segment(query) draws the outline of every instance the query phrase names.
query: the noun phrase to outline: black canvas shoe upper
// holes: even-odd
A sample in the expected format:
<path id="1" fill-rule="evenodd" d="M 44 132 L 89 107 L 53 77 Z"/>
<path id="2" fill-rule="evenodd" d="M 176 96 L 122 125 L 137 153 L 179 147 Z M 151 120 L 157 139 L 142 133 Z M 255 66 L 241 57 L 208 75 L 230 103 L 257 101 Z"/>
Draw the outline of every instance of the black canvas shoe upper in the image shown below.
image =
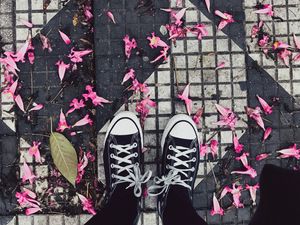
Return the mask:
<path id="1" fill-rule="evenodd" d="M 199 159 L 199 145 L 198 132 L 196 127 L 192 120 L 187 115 L 177 115 L 170 120 L 164 132 L 162 143 L 163 154 L 162 159 L 161 177 L 154 178 L 155 184 L 149 188 L 150 195 L 158 195 L 158 206 L 159 214 L 163 217 L 163 212 L 165 207 L 169 189 L 173 186 L 177 185 L 186 188 L 190 198 L 192 198 L 192 193 L 198 169 Z"/>

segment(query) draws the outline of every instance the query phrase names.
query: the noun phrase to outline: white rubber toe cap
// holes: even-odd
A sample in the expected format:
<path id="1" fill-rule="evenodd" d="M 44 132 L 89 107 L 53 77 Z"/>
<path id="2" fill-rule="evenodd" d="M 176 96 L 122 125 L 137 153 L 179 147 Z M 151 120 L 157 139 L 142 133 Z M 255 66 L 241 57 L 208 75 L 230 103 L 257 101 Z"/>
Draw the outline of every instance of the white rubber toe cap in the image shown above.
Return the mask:
<path id="1" fill-rule="evenodd" d="M 177 123 L 176 123 L 171 130 L 170 133 L 171 136 L 177 138 L 185 139 L 189 140 L 193 140 L 197 138 L 197 136 L 195 132 L 194 128 L 189 122 L 185 121 L 181 121 Z"/>
<path id="2" fill-rule="evenodd" d="M 116 122 L 111 131 L 111 134 L 114 135 L 129 135 L 134 134 L 138 132 L 138 129 L 136 125 L 131 119 L 127 118 L 122 118 Z"/>

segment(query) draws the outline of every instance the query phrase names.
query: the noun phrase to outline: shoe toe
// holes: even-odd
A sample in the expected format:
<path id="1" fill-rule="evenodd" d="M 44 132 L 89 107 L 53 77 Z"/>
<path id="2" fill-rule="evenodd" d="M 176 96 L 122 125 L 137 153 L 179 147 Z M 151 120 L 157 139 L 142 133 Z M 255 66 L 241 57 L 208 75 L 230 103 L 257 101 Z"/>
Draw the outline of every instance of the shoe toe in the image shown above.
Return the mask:
<path id="1" fill-rule="evenodd" d="M 194 127 L 189 122 L 185 121 L 181 121 L 174 125 L 170 132 L 170 134 L 172 137 L 179 138 L 183 139 L 192 140 L 196 139 L 197 137 Z"/>
<path id="2" fill-rule="evenodd" d="M 137 125 L 131 119 L 127 118 L 123 118 L 118 121 L 117 121 L 111 130 L 111 134 L 114 135 L 128 135 L 135 134 L 139 132 Z"/>

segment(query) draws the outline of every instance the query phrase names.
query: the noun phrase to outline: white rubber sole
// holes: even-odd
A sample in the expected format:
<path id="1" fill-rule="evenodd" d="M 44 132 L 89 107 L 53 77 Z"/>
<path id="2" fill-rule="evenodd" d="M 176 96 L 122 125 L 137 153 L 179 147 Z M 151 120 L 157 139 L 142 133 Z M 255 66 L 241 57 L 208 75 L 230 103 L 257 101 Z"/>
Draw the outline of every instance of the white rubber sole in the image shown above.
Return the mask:
<path id="1" fill-rule="evenodd" d="M 127 111 L 123 111 L 114 116 L 114 117 L 110 123 L 107 130 L 105 137 L 104 142 L 105 143 L 109 133 L 110 133 L 113 127 L 117 121 L 123 118 L 129 118 L 136 124 L 138 129 L 140 133 L 141 143 L 141 148 L 143 149 L 144 147 L 143 134 L 139 119 L 138 118 L 134 113 Z"/>
<path id="2" fill-rule="evenodd" d="M 180 121 L 186 121 L 190 123 L 193 127 L 195 131 L 198 141 L 200 141 L 199 139 L 199 135 L 197 127 L 195 123 L 188 115 L 183 114 L 179 114 L 172 117 L 167 124 L 165 129 L 164 130 L 161 141 L 161 149 L 163 149 L 165 142 L 166 137 L 174 125 Z"/>

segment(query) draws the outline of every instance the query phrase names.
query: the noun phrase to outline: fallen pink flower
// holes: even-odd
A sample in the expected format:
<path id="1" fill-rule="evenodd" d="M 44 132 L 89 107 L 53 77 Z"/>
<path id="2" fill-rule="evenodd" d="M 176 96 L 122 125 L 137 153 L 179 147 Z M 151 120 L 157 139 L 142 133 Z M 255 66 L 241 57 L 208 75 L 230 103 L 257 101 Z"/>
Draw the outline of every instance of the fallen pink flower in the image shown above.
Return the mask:
<path id="1" fill-rule="evenodd" d="M 28 28 L 33 28 L 33 24 L 30 22 L 26 20 L 22 19 L 20 19 L 20 22 Z"/>
<path id="2" fill-rule="evenodd" d="M 203 157 L 208 153 L 208 148 L 206 144 L 201 144 L 200 147 L 199 151 L 200 149 L 200 156 Z"/>
<path id="3" fill-rule="evenodd" d="M 65 116 L 62 110 L 62 108 L 60 114 L 60 119 L 58 124 L 58 128 L 56 130 L 60 132 L 64 132 L 65 129 L 69 129 L 70 127 L 67 123 Z"/>
<path id="4" fill-rule="evenodd" d="M 183 93 L 178 95 L 178 98 L 185 102 L 186 107 L 188 115 L 191 115 L 192 107 L 192 101 L 193 100 L 189 99 L 189 92 L 190 84 L 188 84 L 185 88 L 183 92 Z"/>
<path id="5" fill-rule="evenodd" d="M 261 47 L 266 47 L 268 45 L 270 38 L 269 36 L 264 34 L 262 38 L 258 41 L 258 45 Z"/>
<path id="6" fill-rule="evenodd" d="M 255 159 L 257 160 L 255 161 L 260 161 L 265 159 L 269 157 L 269 154 L 265 153 L 264 153 L 257 155 Z"/>
<path id="7" fill-rule="evenodd" d="M 289 67 L 289 58 L 292 54 L 292 52 L 286 49 L 281 50 L 278 54 L 278 57 L 282 60 L 287 67 Z"/>
<path id="8" fill-rule="evenodd" d="M 93 17 L 93 15 L 91 11 L 91 9 L 92 11 L 91 6 L 85 6 L 84 9 L 84 14 L 87 21 L 90 21 Z"/>
<path id="9" fill-rule="evenodd" d="M 258 36 L 258 33 L 261 29 L 264 24 L 263 20 L 262 22 L 261 20 L 258 24 L 257 26 L 257 24 L 253 25 L 251 32 L 251 38 L 253 39 Z"/>
<path id="10" fill-rule="evenodd" d="M 148 97 L 139 102 L 136 106 L 136 113 L 137 111 L 140 115 L 141 121 L 145 121 L 147 116 L 148 116 L 150 109 L 149 111 L 149 107 L 153 107 L 152 108 L 156 107 L 156 103 L 150 99 L 150 96 L 148 96 Z"/>
<path id="11" fill-rule="evenodd" d="M 237 134 L 234 134 L 233 139 L 234 148 L 235 152 L 239 154 L 240 153 L 241 153 L 244 148 L 244 145 L 240 144 L 237 136 L 235 135 Z"/>
<path id="12" fill-rule="evenodd" d="M 224 210 L 221 208 L 217 198 L 216 197 L 214 192 L 213 199 L 213 208 L 210 212 L 211 215 L 213 216 L 217 214 L 222 215 L 224 215 Z"/>
<path id="13" fill-rule="evenodd" d="M 160 39 L 160 37 L 155 36 L 155 33 L 154 32 L 150 33 L 152 34 L 152 37 L 147 37 L 147 41 L 148 39 L 150 43 L 149 42 L 149 46 L 153 49 L 153 48 L 162 47 L 169 47 L 165 42 Z"/>
<path id="14" fill-rule="evenodd" d="M 83 156 L 79 163 L 78 162 L 77 169 L 78 173 L 76 179 L 76 184 L 79 184 L 81 181 L 85 172 L 85 168 L 87 167 L 88 163 L 88 159 L 85 152 L 84 152 Z"/>
<path id="15" fill-rule="evenodd" d="M 128 60 L 130 58 L 132 49 L 133 49 L 137 48 L 137 44 L 135 39 L 133 37 L 131 41 L 128 35 L 126 35 L 123 39 L 123 40 L 125 44 L 125 54 Z"/>
<path id="16" fill-rule="evenodd" d="M 231 193 L 231 191 L 232 189 L 227 186 L 225 186 L 222 191 L 219 199 L 222 199 L 227 193 Z"/>
<path id="17" fill-rule="evenodd" d="M 281 41 L 275 41 L 273 44 L 273 49 L 275 50 L 280 49 L 284 49 L 293 48 L 291 46 Z"/>
<path id="18" fill-rule="evenodd" d="M 176 13 L 175 12 L 171 12 L 171 18 L 175 19 L 175 25 L 179 26 L 183 23 L 182 19 L 185 13 L 187 8 L 182 8 L 181 10 Z"/>
<path id="19" fill-rule="evenodd" d="M 231 194 L 233 195 L 233 199 L 234 203 L 233 203 L 236 208 L 240 208 L 245 206 L 240 202 L 241 192 L 242 188 L 243 190 L 242 186 L 237 186 L 235 182 L 233 185 L 233 188 L 231 190 Z"/>
<path id="20" fill-rule="evenodd" d="M 270 115 L 268 114 L 272 114 L 273 110 L 271 106 L 269 105 L 268 104 L 265 100 L 258 95 L 255 96 L 258 98 L 258 99 L 265 113 L 265 114 Z"/>
<path id="21" fill-rule="evenodd" d="M 89 49 L 87 50 L 79 51 L 75 51 L 73 47 L 71 50 L 71 52 L 68 56 L 73 63 L 79 63 L 83 61 L 82 57 L 83 57 L 93 52 L 94 51 Z"/>
<path id="22" fill-rule="evenodd" d="M 86 197 L 82 195 L 77 193 L 78 196 L 83 206 L 83 210 L 85 210 L 91 214 L 94 215 L 96 215 L 96 212 L 92 204 L 93 204 L 91 200 L 86 198 Z"/>
<path id="23" fill-rule="evenodd" d="M 296 62 L 300 60 L 300 53 L 296 55 L 293 59 L 294 62 Z"/>
<path id="24" fill-rule="evenodd" d="M 298 50 L 300 50 L 300 41 L 295 34 L 296 33 L 293 33 L 293 37 L 295 45 Z"/>
<path id="25" fill-rule="evenodd" d="M 121 84 L 123 85 L 124 83 L 130 79 L 134 80 L 135 78 L 135 70 L 131 68 L 129 71 L 130 72 L 127 72 L 124 76 L 123 80 Z"/>
<path id="26" fill-rule="evenodd" d="M 11 72 L 16 75 L 17 75 L 16 71 L 20 71 L 19 68 L 18 68 L 14 58 L 13 59 L 14 54 L 11 52 L 4 52 L 4 56 L 5 54 L 6 58 L 0 58 L 0 63 L 3 64 L 6 70 L 7 71 Z"/>
<path id="27" fill-rule="evenodd" d="M 189 30 L 188 28 L 184 27 L 185 28 L 179 27 L 178 27 L 174 24 L 167 24 L 166 27 L 167 31 L 168 29 L 169 35 L 169 40 L 172 39 L 176 40 L 176 38 L 182 38 L 186 37 L 187 33 Z"/>
<path id="28" fill-rule="evenodd" d="M 231 174 L 237 174 L 248 175 L 252 178 L 255 178 L 257 175 L 257 173 L 255 169 L 250 166 L 249 165 L 246 169 L 248 170 L 244 171 L 232 171 Z"/>
<path id="29" fill-rule="evenodd" d="M 116 24 L 116 22 L 114 16 L 110 10 L 109 12 L 108 10 L 107 15 L 114 24 Z"/>
<path id="30" fill-rule="evenodd" d="M 132 82 L 132 86 L 127 90 L 131 91 L 134 91 L 135 94 L 140 93 L 138 92 L 144 93 L 144 94 L 149 92 L 149 88 L 148 88 L 146 83 L 141 83 L 136 79 L 135 78 Z"/>
<path id="31" fill-rule="evenodd" d="M 193 117 L 193 121 L 198 125 L 200 124 L 200 120 L 203 114 L 204 109 L 203 108 L 199 108 L 196 113 Z"/>
<path id="32" fill-rule="evenodd" d="M 219 145 L 218 141 L 213 139 L 213 140 L 210 141 L 210 146 L 211 152 L 214 158 L 218 153 L 218 149 Z"/>
<path id="33" fill-rule="evenodd" d="M 253 185 L 255 186 L 251 186 L 247 184 L 246 185 L 246 189 L 249 190 L 251 199 L 252 199 L 253 205 L 254 207 L 256 204 L 256 193 L 259 188 L 259 184 Z"/>
<path id="34" fill-rule="evenodd" d="M 45 36 L 40 33 L 40 39 L 42 43 L 42 47 L 44 51 L 46 49 L 49 51 L 47 52 L 52 52 L 51 44 L 49 39 Z"/>
<path id="35" fill-rule="evenodd" d="M 270 16 L 274 16 L 273 6 L 270 4 L 263 4 L 261 9 L 259 9 L 255 11 L 254 12 L 254 13 L 261 14 L 265 14 Z"/>
<path id="36" fill-rule="evenodd" d="M 264 131 L 265 129 L 263 120 L 261 116 L 261 109 L 258 107 L 257 107 L 254 109 L 249 107 L 245 107 L 247 115 L 251 118 L 255 120 L 259 127 L 260 126 Z"/>
<path id="37" fill-rule="evenodd" d="M 33 141 L 33 145 L 29 148 L 29 153 L 30 155 L 35 157 L 36 162 L 42 163 L 42 161 L 40 153 L 39 147 L 41 144 L 41 142 L 39 142 Z"/>
<path id="38" fill-rule="evenodd" d="M 61 37 L 65 43 L 66 44 L 68 45 L 71 44 L 71 41 L 69 37 L 63 32 L 59 30 L 58 30 Z"/>
<path id="39" fill-rule="evenodd" d="M 269 127 L 265 130 L 263 138 L 263 143 L 266 139 L 267 140 L 270 135 L 272 131 L 272 128 Z"/>
<path id="40" fill-rule="evenodd" d="M 27 53 L 28 59 L 31 65 L 32 64 L 33 66 L 35 58 L 34 52 L 31 51 Z"/>
<path id="41" fill-rule="evenodd" d="M 203 37 L 208 36 L 208 32 L 205 25 L 203 24 L 198 24 L 196 25 L 190 29 L 190 32 L 197 35 L 198 40 L 202 40 Z"/>
<path id="42" fill-rule="evenodd" d="M 21 96 L 20 95 L 16 95 L 18 96 L 15 96 L 14 100 L 19 108 L 19 109 L 25 113 L 24 104 Z"/>
<path id="43" fill-rule="evenodd" d="M 216 68 L 215 71 L 221 69 L 225 67 L 225 62 L 220 62 Z"/>
<path id="44" fill-rule="evenodd" d="M 211 6 L 210 0 L 205 0 L 205 3 L 208 10 L 210 13 L 210 4 Z"/>
<path id="45" fill-rule="evenodd" d="M 24 159 L 24 161 L 22 169 L 23 173 L 22 177 L 22 181 L 23 183 L 28 180 L 31 183 L 29 184 L 33 184 L 33 182 L 36 177 L 32 172 L 31 170 Z"/>
<path id="46" fill-rule="evenodd" d="M 86 155 L 89 161 L 94 162 L 96 158 L 91 152 L 92 151 L 88 151 Z"/>
<path id="47" fill-rule="evenodd" d="M 66 71 L 66 70 L 70 68 L 70 64 L 66 64 L 62 61 L 59 61 L 54 65 L 58 66 L 58 72 L 61 83 L 65 75 Z"/>
<path id="48" fill-rule="evenodd" d="M 9 87 L 9 88 L 4 90 L 4 93 L 10 94 L 12 98 L 13 97 L 14 97 L 16 89 L 17 89 L 18 83 L 18 79 L 12 83 Z"/>
<path id="49" fill-rule="evenodd" d="M 216 107 L 218 111 L 221 115 L 220 117 L 220 121 L 217 122 L 216 125 L 223 126 L 227 126 L 233 130 L 234 130 L 236 125 L 237 119 L 236 115 L 228 108 L 226 108 L 218 104 L 215 104 Z"/>
<path id="50" fill-rule="evenodd" d="M 282 158 L 286 158 L 293 157 L 297 159 L 300 159 L 300 150 L 298 149 L 297 148 L 296 144 L 294 144 L 294 145 L 286 149 L 279 150 L 278 153 L 282 154 L 278 157 Z"/>
<path id="51" fill-rule="evenodd" d="M 236 160 L 240 160 L 245 168 L 249 167 L 247 156 L 248 158 L 249 154 L 250 153 L 243 153 L 240 157 L 236 157 Z"/>
<path id="52" fill-rule="evenodd" d="M 75 123 L 72 127 L 84 126 L 85 125 L 90 124 L 88 125 L 92 126 L 93 122 L 89 117 L 89 115 L 88 113 L 85 117 Z"/>
<path id="53" fill-rule="evenodd" d="M 28 189 L 24 188 L 22 189 L 25 191 L 21 192 L 16 192 L 15 197 L 17 198 L 17 202 L 18 202 L 21 208 L 39 208 L 40 203 L 36 200 L 36 194 Z"/>
<path id="54" fill-rule="evenodd" d="M 21 47 L 17 53 L 13 55 L 15 63 L 16 62 L 25 62 L 25 56 L 27 52 L 29 45 L 31 41 L 32 40 L 27 40 L 23 46 Z"/>
<path id="55" fill-rule="evenodd" d="M 216 15 L 222 18 L 222 19 L 218 26 L 218 30 L 222 30 L 224 28 L 229 24 L 235 22 L 235 20 L 234 20 L 232 15 L 227 13 L 224 13 L 218 10 L 215 10 L 215 15 Z"/>
<path id="56" fill-rule="evenodd" d="M 160 51 L 161 54 L 156 58 L 149 63 L 154 63 L 158 61 L 162 58 L 163 58 L 163 62 L 165 62 L 167 60 L 168 56 L 168 50 L 171 48 L 169 47 L 164 47 L 162 51 Z"/>
<path id="57" fill-rule="evenodd" d="M 67 113 L 66 113 L 67 115 L 73 112 L 78 109 L 86 107 L 85 106 L 85 104 L 83 99 L 82 99 L 78 101 L 77 97 L 76 99 L 75 97 L 70 104 L 70 108 L 71 106 L 72 108 L 71 107 Z"/>
<path id="58" fill-rule="evenodd" d="M 105 99 L 104 98 L 97 95 L 96 92 L 93 91 L 93 87 L 91 85 L 87 85 L 86 88 L 86 89 L 88 92 L 88 94 L 84 94 L 82 95 L 84 98 L 86 102 L 89 99 L 91 99 L 94 106 L 102 106 L 103 108 L 103 104 L 101 103 L 111 103 L 111 102 Z"/>
<path id="59" fill-rule="evenodd" d="M 38 207 L 28 208 L 25 210 L 25 214 L 28 216 L 33 214 L 39 211 L 43 211 L 42 210 L 38 205 Z"/>
<path id="60" fill-rule="evenodd" d="M 43 104 L 38 104 L 34 102 L 32 105 L 34 106 L 32 108 L 28 110 L 29 112 L 33 111 L 37 111 L 41 110 L 44 106 Z"/>

